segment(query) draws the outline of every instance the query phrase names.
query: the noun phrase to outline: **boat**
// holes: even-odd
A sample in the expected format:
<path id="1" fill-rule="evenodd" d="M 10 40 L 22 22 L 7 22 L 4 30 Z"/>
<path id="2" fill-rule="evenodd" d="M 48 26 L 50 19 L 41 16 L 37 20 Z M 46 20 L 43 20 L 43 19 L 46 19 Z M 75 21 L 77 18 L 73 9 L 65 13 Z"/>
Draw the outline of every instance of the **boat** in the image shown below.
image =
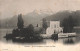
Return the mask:
<path id="1" fill-rule="evenodd" d="M 58 36 L 58 38 L 62 38 L 71 37 L 75 37 L 76 35 L 76 33 L 59 33 Z"/>
<path id="2" fill-rule="evenodd" d="M 58 34 L 58 38 L 67 38 L 68 36 L 68 34 L 60 33 Z"/>

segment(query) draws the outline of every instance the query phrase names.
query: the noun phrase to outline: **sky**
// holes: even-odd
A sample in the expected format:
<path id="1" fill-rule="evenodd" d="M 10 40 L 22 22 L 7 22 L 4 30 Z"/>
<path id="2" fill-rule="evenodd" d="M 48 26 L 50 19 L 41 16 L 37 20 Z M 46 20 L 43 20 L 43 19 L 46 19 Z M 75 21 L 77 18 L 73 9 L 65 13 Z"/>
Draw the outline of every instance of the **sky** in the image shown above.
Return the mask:
<path id="1" fill-rule="evenodd" d="M 78 10 L 80 10 L 80 0 L 0 0 L 0 19 L 3 19 L 13 17 L 11 16 L 16 15 L 20 13 L 24 14 L 24 15 L 30 12 L 31 12 L 36 9 L 41 10 L 46 10 L 44 9 L 48 10 L 52 10 L 54 13 L 57 12 L 67 10 L 73 11 Z"/>

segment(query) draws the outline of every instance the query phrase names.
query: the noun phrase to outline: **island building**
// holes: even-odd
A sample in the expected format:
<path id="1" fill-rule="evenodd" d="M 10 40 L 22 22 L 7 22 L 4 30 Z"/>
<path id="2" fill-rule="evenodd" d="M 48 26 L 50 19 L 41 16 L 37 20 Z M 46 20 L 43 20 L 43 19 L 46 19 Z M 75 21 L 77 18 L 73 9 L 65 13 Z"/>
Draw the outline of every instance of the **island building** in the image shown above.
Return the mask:
<path id="1" fill-rule="evenodd" d="M 60 21 L 50 21 L 50 28 L 49 26 L 46 30 L 46 35 L 51 36 L 52 34 L 56 34 L 63 33 L 63 29 L 64 28 L 60 27 Z"/>
<path id="2" fill-rule="evenodd" d="M 49 26 L 46 30 L 46 34 L 41 34 L 41 36 L 49 38 L 47 37 L 51 37 L 52 34 L 56 34 L 63 33 L 63 29 L 64 28 L 60 27 L 60 21 L 50 21 L 50 25 Z"/>
<path id="3" fill-rule="evenodd" d="M 50 35 L 57 34 L 58 36 L 58 38 L 68 37 L 72 36 L 76 36 L 76 33 L 75 32 L 71 33 L 63 33 L 63 27 L 60 27 L 60 21 L 50 21 L 49 23 L 49 27 L 46 29 L 46 33 L 45 34 L 41 34 L 42 37 L 45 38 L 50 38 L 52 36 Z"/>

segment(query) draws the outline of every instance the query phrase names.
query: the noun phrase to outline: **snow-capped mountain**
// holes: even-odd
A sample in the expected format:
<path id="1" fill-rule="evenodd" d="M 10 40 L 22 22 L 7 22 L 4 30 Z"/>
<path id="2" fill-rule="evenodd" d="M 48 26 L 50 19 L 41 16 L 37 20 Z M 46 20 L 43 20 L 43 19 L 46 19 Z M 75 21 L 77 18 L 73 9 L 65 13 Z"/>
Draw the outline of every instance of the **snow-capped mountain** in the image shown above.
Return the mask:
<path id="1" fill-rule="evenodd" d="M 53 12 L 52 10 L 45 10 L 47 9 L 41 10 L 37 10 L 37 9 L 32 12 L 34 12 L 38 14 L 46 14 L 50 15 L 54 13 Z"/>
<path id="2" fill-rule="evenodd" d="M 53 14 L 54 13 L 50 10 L 38 10 L 36 9 L 32 12 L 27 14 L 27 16 L 36 17 L 45 17 Z"/>

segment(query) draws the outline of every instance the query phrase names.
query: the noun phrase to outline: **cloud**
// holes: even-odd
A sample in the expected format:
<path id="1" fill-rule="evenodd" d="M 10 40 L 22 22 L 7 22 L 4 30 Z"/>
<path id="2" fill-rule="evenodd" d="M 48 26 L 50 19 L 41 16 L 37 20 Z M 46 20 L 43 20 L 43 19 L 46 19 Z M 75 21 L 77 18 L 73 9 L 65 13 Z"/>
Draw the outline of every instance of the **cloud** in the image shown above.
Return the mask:
<path id="1" fill-rule="evenodd" d="M 50 9 L 55 12 L 66 10 L 80 10 L 80 1 L 78 0 L 0 0 L 0 17 L 2 17 L 2 19 L 13 16 L 14 15 L 20 13 L 27 14 L 27 13 L 32 11 L 36 9 L 42 9 L 40 10 L 46 9 Z"/>

